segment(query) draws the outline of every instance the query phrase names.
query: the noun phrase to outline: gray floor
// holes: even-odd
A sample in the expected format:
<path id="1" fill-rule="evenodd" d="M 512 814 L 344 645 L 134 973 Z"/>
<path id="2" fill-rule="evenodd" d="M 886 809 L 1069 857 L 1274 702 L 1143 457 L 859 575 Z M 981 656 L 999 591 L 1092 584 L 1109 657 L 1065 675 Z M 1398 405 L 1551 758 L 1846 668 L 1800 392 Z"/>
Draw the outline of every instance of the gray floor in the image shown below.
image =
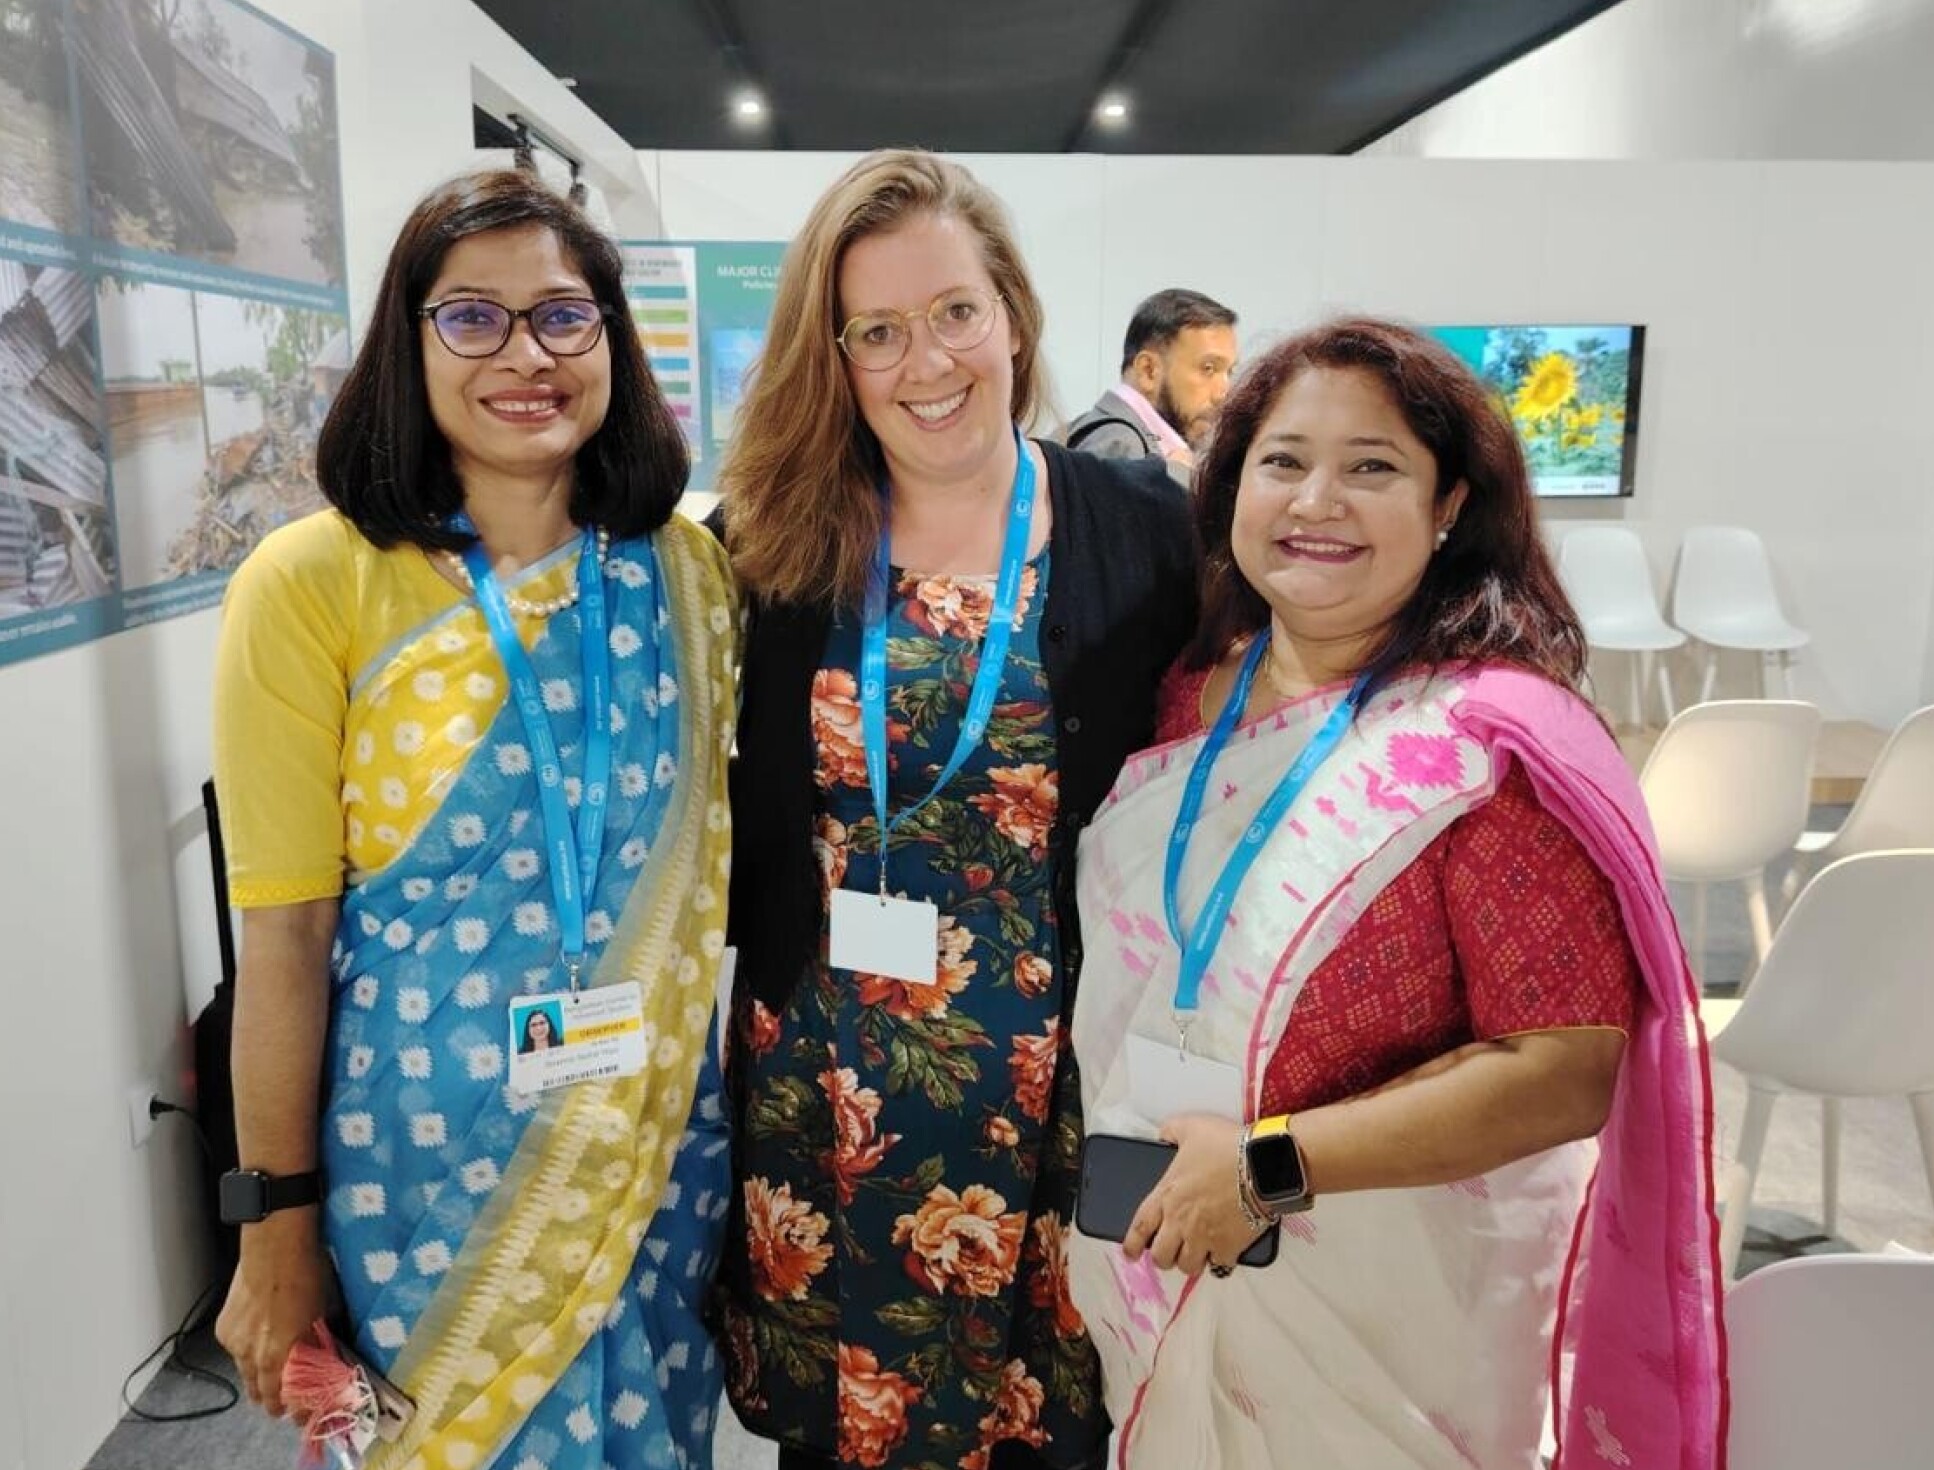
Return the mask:
<path id="1" fill-rule="evenodd" d="M 1934 1253 L 1934 1208 L 1910 1114 L 1902 1100 L 1849 1100 L 1844 1107 L 1839 1238 L 1820 1242 L 1819 1103 L 1790 1097 L 1777 1105 L 1751 1212 L 1742 1272 L 1788 1255 L 1835 1250 L 1880 1250 L 1892 1244 Z M 125 1419 L 90 1462 L 86 1470 L 281 1470 L 294 1464 L 294 1435 L 245 1405 L 214 1418 L 172 1426 Z M 1722 884 L 1708 894 L 1708 954 L 1694 961 L 1709 994 L 1731 993 L 1751 962 L 1751 946 L 1742 893 Z M 1714 1067 L 1718 1154 L 1730 1159 L 1744 1114 L 1746 1087 L 1739 1076 L 1722 1065 Z M 717 1443 L 716 1470 L 770 1470 L 776 1459 L 769 1445 L 743 1434 L 727 1409 Z M 209 1390 L 164 1372 L 141 1398 L 142 1408 L 162 1413 L 209 1401 Z M 195 1361 L 227 1369 L 212 1341 L 202 1337 L 189 1350 Z M 1819 808 L 1813 826 L 1834 826 L 1845 809 Z M 1683 920 L 1689 895 L 1674 890 L 1673 901 Z M 1777 894 L 1780 873 L 1774 872 L 1768 887 Z"/>

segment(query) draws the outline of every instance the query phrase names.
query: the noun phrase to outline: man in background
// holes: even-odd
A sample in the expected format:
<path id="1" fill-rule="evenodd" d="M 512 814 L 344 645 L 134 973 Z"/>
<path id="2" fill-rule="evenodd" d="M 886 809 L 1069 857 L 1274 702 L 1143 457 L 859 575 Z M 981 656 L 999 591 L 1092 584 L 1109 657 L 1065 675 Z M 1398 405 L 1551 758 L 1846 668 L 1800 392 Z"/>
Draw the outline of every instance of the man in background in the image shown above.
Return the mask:
<path id="1" fill-rule="evenodd" d="M 1199 292 L 1168 288 L 1149 297 L 1136 308 L 1124 338 L 1121 382 L 1102 394 L 1094 407 L 1068 425 L 1067 446 L 1104 457 L 1123 458 L 1162 455 L 1185 477 L 1214 424 L 1216 412 L 1227 393 L 1237 355 L 1235 312 Z"/>

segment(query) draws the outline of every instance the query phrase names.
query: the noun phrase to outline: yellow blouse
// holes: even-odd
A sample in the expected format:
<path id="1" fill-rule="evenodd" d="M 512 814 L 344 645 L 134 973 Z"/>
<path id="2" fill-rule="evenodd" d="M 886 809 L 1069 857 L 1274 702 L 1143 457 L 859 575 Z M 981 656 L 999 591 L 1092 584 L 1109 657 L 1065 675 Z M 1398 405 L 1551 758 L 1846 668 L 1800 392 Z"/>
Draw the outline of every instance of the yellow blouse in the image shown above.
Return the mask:
<path id="1" fill-rule="evenodd" d="M 266 538 L 235 573 L 227 590 L 215 673 L 214 758 L 232 900 L 239 907 L 262 907 L 336 897 L 362 874 L 378 869 L 406 850 L 502 706 L 507 688 L 498 656 L 474 602 L 439 575 L 417 546 L 377 549 L 340 513 L 329 509 L 279 529 Z M 541 601 L 569 591 L 579 555 L 575 542 L 526 568 L 505 590 L 520 599 Z M 541 635 L 546 619 L 519 614 L 516 623 L 527 647 Z"/>

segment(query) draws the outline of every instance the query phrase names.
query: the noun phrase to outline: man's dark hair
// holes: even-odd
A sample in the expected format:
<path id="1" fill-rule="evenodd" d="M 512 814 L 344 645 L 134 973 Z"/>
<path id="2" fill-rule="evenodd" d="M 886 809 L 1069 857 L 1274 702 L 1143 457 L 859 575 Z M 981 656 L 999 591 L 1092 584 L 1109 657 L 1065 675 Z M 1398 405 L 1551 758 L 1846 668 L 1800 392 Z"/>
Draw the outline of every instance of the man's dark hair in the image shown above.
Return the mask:
<path id="1" fill-rule="evenodd" d="M 1186 328 L 1234 326 L 1238 320 L 1235 312 L 1203 294 L 1188 289 L 1170 288 L 1153 294 L 1140 303 L 1133 314 L 1124 339 L 1121 371 L 1125 375 L 1139 353 L 1145 350 L 1161 352 Z"/>
<path id="2" fill-rule="evenodd" d="M 324 496 L 379 548 L 409 541 L 427 549 L 459 549 L 475 538 L 446 524 L 464 503 L 447 442 L 432 420 L 425 383 L 423 333 L 416 314 L 452 246 L 469 236 L 501 229 L 536 227 L 551 230 L 605 312 L 611 367 L 610 404 L 601 426 L 578 451 L 570 515 L 579 525 L 599 525 L 620 539 L 650 533 L 667 520 L 685 487 L 690 465 L 682 433 L 649 368 L 622 285 L 620 252 L 580 210 L 531 173 L 506 170 L 463 175 L 433 190 L 413 209 L 391 251 L 364 342 L 320 431 L 316 455 L 317 478 Z"/>

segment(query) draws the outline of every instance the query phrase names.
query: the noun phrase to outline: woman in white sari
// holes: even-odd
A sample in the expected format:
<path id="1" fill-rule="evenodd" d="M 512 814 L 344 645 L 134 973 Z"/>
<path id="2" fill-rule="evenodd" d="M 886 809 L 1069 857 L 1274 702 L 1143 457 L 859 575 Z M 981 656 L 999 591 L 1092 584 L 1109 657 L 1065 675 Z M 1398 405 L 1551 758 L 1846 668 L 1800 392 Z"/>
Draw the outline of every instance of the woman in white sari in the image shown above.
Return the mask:
<path id="1" fill-rule="evenodd" d="M 1089 1134 L 1162 1139 L 1178 1147 L 1119 1243 L 1071 1235 L 1071 1292 L 1100 1350 L 1120 1466 L 1240 1470 L 1531 1470 L 1550 1408 L 1560 1463 L 1699 1470 L 1717 1464 L 1723 1425 L 1708 1079 L 1694 998 L 1635 784 L 1604 728 L 1577 694 L 1584 641 L 1537 538 L 1522 451 L 1474 377 L 1442 347 L 1389 323 L 1350 320 L 1317 329 L 1267 354 L 1229 398 L 1197 486 L 1205 575 L 1202 634 L 1166 685 L 1160 746 L 1131 760 L 1083 841 L 1078 887 L 1090 955 L 1072 1027 Z M 1229 1269 L 1265 1227 L 1281 1231 L 1274 1264 Z"/>

